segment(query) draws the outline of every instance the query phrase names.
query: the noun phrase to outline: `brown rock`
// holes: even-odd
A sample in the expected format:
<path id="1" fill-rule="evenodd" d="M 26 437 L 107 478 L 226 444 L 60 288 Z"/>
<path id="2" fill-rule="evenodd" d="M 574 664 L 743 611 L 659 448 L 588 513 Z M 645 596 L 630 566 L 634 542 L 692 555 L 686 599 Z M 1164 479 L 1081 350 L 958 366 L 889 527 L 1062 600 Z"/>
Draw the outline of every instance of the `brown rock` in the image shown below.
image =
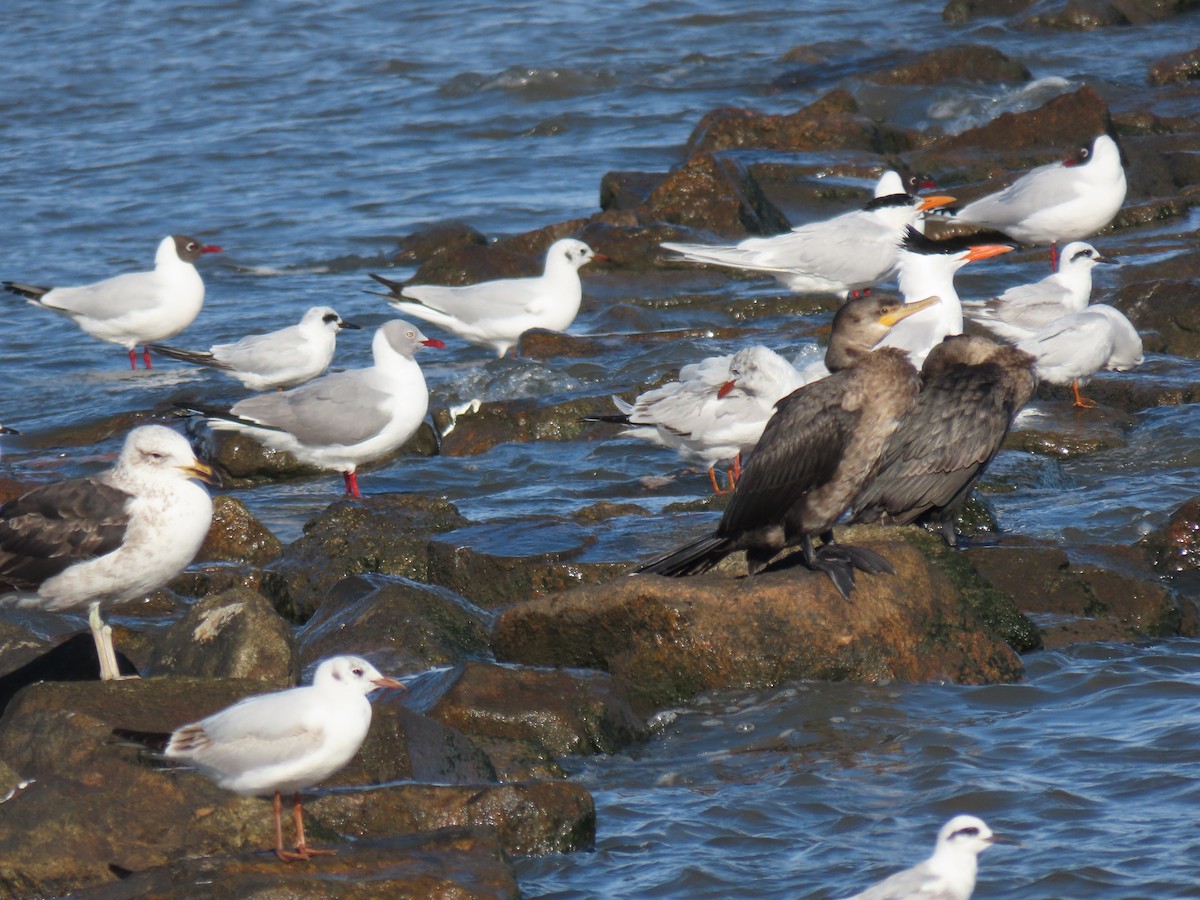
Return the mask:
<path id="1" fill-rule="evenodd" d="M 1200 289 L 1200 275 L 1185 279 L 1159 280 L 1149 283 L 1141 282 L 1124 286 L 1118 292 L 1113 304 L 1122 310 L 1139 329 L 1152 329 L 1161 337 L 1163 350 L 1168 353 L 1193 358 L 1200 358 L 1200 306 L 1194 301 Z"/>
<path id="2" fill-rule="evenodd" d="M 350 577 L 341 582 L 297 635 L 302 663 L 307 666 L 329 656 L 351 653 L 367 657 L 382 671 L 395 675 L 424 671 L 432 667 L 456 663 L 468 656 L 488 653 L 490 616 L 448 589 L 408 580 L 375 575 Z"/>
<path id="3" fill-rule="evenodd" d="M 1125 446 L 1127 442 L 1126 431 L 1132 423 L 1128 416 L 1111 409 L 1078 410 L 1073 407 L 1073 401 L 1062 399 L 1051 401 L 1040 399 L 1026 408 L 1038 413 L 1019 422 L 1006 438 L 1004 447 L 1064 459 L 1069 459 L 1092 454 L 1101 450 Z M 1071 389 L 1053 385 L 1039 385 L 1038 398 L 1068 396 Z M 1085 395 L 1092 396 L 1102 382 L 1098 380 L 1090 383 L 1082 390 Z"/>
<path id="4" fill-rule="evenodd" d="M 0 675 L 14 671 L 50 649 L 51 643 L 35 634 L 27 628 L 12 622 L 0 620 Z"/>
<path id="5" fill-rule="evenodd" d="M 666 176 L 662 173 L 634 172 L 607 172 L 601 179 L 599 205 L 602 210 L 634 210 L 644 205 L 653 191 L 662 183 Z"/>
<path id="6" fill-rule="evenodd" d="M 604 397 L 580 397 L 559 403 L 550 403 L 534 398 L 523 398 L 515 400 L 481 404 L 478 410 L 462 413 L 457 416 L 453 430 L 443 437 L 441 455 L 453 457 L 479 455 L 502 443 L 553 440 L 576 440 L 592 430 L 592 425 L 583 421 L 583 417 L 611 412 L 611 401 Z M 548 340 L 536 340 L 532 346 L 546 347 Z M 580 338 L 566 338 L 573 346 L 580 343 Z M 522 343 L 522 354 L 528 345 Z"/>
<path id="7" fill-rule="evenodd" d="M 1117 5 L 1109 0 L 1069 0 L 1064 7 L 1054 12 L 1034 15 L 1028 18 L 1024 24 L 1030 27 L 1042 27 L 1076 31 L 1091 31 L 1099 28 L 1130 24 L 1130 21 Z"/>
<path id="8" fill-rule="evenodd" d="M 431 535 L 467 524 L 454 506 L 443 499 L 408 495 L 378 495 L 356 500 L 339 500 L 305 525 L 303 537 L 288 546 L 281 557 L 268 565 L 263 580 L 264 593 L 282 615 L 295 622 L 305 622 L 324 600 L 329 590 L 345 576 L 374 572 L 426 580 L 426 546 Z"/>
<path id="9" fill-rule="evenodd" d="M 647 215 L 655 220 L 704 230 L 721 237 L 740 237 L 750 234 L 773 234 L 788 230 L 787 220 L 764 196 L 747 174 L 742 164 L 734 158 L 700 152 L 674 171 L 649 195 Z"/>
<path id="10" fill-rule="evenodd" d="M 445 221 L 427 225 L 399 240 L 399 248 L 393 259 L 398 264 L 422 264 L 456 250 L 488 245 L 488 238 L 476 229 L 464 223 L 453 221 Z"/>
<path id="11" fill-rule="evenodd" d="M 1031 73 L 1022 63 L 1009 57 L 992 47 L 984 45 L 958 45 L 935 49 L 887 70 L 872 72 L 866 76 L 867 80 L 881 84 L 925 85 L 954 81 L 983 83 L 1000 82 L 1024 82 L 1031 79 Z"/>
<path id="12" fill-rule="evenodd" d="M 952 23 L 964 23 L 977 18 L 988 18 L 1011 17 L 1024 11 L 1034 4 L 1034 0 L 949 0 L 943 10 L 943 20 Z"/>
<path id="13" fill-rule="evenodd" d="M 796 567 L 747 579 L 711 574 L 685 579 L 638 576 L 535 600 L 505 611 L 498 620 L 492 640 L 497 659 L 534 665 L 584 666 L 611 672 L 642 714 L 711 688 L 775 684 L 796 678 L 918 681 L 941 678 L 968 683 L 1020 678 L 1021 663 L 1008 647 L 984 630 L 945 575 L 928 565 L 917 549 L 897 540 L 870 544 L 896 567 L 896 577 L 860 575 L 853 602 L 843 601 L 826 576 Z"/>
<path id="14" fill-rule="evenodd" d="M 1159 86 L 1170 83 L 1194 80 L 1200 77 L 1200 46 L 1191 50 L 1171 55 L 1163 58 L 1154 63 L 1149 71 L 1147 78 L 1148 83 L 1153 86 Z"/>
<path id="15" fill-rule="evenodd" d="M 151 669 L 151 673 L 202 678 L 246 679 L 260 682 L 265 688 L 290 686 L 296 683 L 299 670 L 295 639 L 290 626 L 275 611 L 268 600 L 260 594 L 246 588 L 235 589 L 205 597 L 192 606 L 181 620 L 172 625 L 159 640 L 157 658 Z"/>
<path id="16" fill-rule="evenodd" d="M 263 564 L 279 556 L 282 549 L 280 541 L 258 520 L 252 515 L 241 501 L 221 494 L 213 498 L 214 507 L 212 525 L 196 557 L 196 562 L 208 562 L 215 561 Z"/>
<path id="17" fill-rule="evenodd" d="M 1152 564 L 1161 571 L 1176 573 L 1200 571 L 1200 497 L 1193 497 L 1175 509 L 1166 523 L 1142 539 L 1141 545 Z"/>

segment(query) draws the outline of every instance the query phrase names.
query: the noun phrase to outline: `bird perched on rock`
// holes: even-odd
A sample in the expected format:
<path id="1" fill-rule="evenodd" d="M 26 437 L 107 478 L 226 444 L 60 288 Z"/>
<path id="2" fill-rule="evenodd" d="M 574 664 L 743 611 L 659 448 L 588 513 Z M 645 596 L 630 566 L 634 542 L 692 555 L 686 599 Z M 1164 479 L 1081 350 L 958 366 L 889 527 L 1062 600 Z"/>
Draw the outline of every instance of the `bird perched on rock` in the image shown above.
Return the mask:
<path id="1" fill-rule="evenodd" d="M 885 447 L 878 473 L 853 504 L 850 523 L 862 522 L 901 525 L 918 522 L 940 532 L 949 546 L 956 546 L 955 515 L 1004 441 L 1015 415 L 1031 397 L 1037 383 L 1032 356 L 1020 350 L 974 335 L 949 336 L 929 353 L 922 368 L 922 386 L 917 401 Z"/>
<path id="2" fill-rule="evenodd" d="M 203 254 L 221 252 L 221 247 L 207 245 L 191 236 L 172 235 L 163 239 L 158 246 L 154 270 L 119 275 L 96 283 L 74 287 L 45 287 L 6 280 L 2 285 L 10 292 L 26 298 L 32 304 L 68 317 L 87 333 L 100 340 L 128 348 L 131 368 L 137 369 L 136 346 L 173 337 L 191 324 L 199 313 L 205 297 L 204 283 L 193 265 Z M 143 349 L 145 368 L 151 368 L 150 351 Z"/>
<path id="3" fill-rule="evenodd" d="M 1119 310 L 1104 304 L 1094 304 L 1081 311 L 1060 317 L 1033 335 L 1017 342 L 1016 346 L 1034 357 L 1039 379 L 1053 384 L 1072 385 L 1075 407 L 1094 409 L 1096 402 L 1080 395 L 1079 386 L 1099 370 L 1127 371 L 1140 365 L 1144 360 L 1142 340 L 1135 327 Z"/>
<path id="4" fill-rule="evenodd" d="M 0 583 L 10 592 L 0 596 L 0 603 L 59 612 L 87 608 L 103 680 L 119 677 L 110 629 L 101 618 L 102 607 L 147 595 L 164 584 L 190 564 L 211 527 L 212 503 L 207 491 L 191 479 L 215 483 L 212 467 L 197 459 L 185 438 L 168 428 L 151 424 L 130 431 L 114 467 L 97 476 L 70 479 L 41 486 L 0 507 Z"/>
<path id="5" fill-rule="evenodd" d="M 243 432 L 268 447 L 290 453 L 303 463 L 342 473 L 348 496 L 359 497 L 356 472 L 358 466 L 385 456 L 402 446 L 417 432 L 427 412 L 429 395 L 424 376 L 414 356 L 421 347 L 444 348 L 442 341 L 426 337 L 412 324 L 398 319 L 387 322 L 376 331 L 372 345 L 374 363 L 372 367 L 329 374 L 287 391 L 255 395 L 227 408 L 195 403 L 178 404 L 183 408 L 206 416 L 209 428 Z"/>
<path id="6" fill-rule="evenodd" d="M 305 861 L 316 855 L 332 855 L 337 851 L 308 847 L 304 831 L 300 792 L 342 769 L 360 749 L 369 729 L 373 711 L 366 695 L 379 688 L 405 689 L 403 683 L 382 675 L 366 660 L 353 656 L 337 656 L 319 663 L 311 685 L 248 697 L 208 717 L 165 734 L 113 729 L 116 735 L 154 748 L 165 758 L 189 764 L 221 787 L 246 797 L 272 793 L 276 841 L 275 853 L 281 861 Z M 295 852 L 283 849 L 281 793 L 292 793 L 296 840 Z"/>
<path id="7" fill-rule="evenodd" d="M 1073 242 L 1062 248 L 1057 271 L 1040 281 L 1011 288 L 995 298 L 984 301 L 964 301 L 962 305 L 965 316 L 997 336 L 1012 341 L 1029 337 L 1061 316 L 1081 311 L 1088 306 L 1092 291 L 1092 269 L 1099 264 L 1118 264 L 1116 260 L 1104 256 L 1091 245 L 1083 242 Z"/>
<path id="8" fill-rule="evenodd" d="M 842 296 L 877 285 L 891 274 L 897 263 L 898 244 L 907 228 L 915 224 L 922 212 L 953 202 L 954 198 L 945 196 L 917 197 L 907 194 L 893 194 L 871 200 L 860 209 L 826 220 L 807 224 L 780 235 L 748 238 L 735 245 L 714 245 L 664 242 L 660 245 L 688 261 L 763 272 L 772 275 L 794 292 L 826 293 Z"/>
<path id="9" fill-rule="evenodd" d="M 582 284 L 577 270 L 593 260 L 608 258 L 595 253 L 587 244 L 575 239 L 563 239 L 553 243 L 547 252 L 543 275 L 536 277 L 502 279 L 463 286 L 403 285 L 374 274 L 370 276 L 389 289 L 389 305 L 401 312 L 431 323 L 473 344 L 492 348 L 502 358 L 525 331 L 536 328 L 562 332 L 570 326 L 578 313 L 582 298 Z"/>
<path id="10" fill-rule="evenodd" d="M 1022 243 L 1051 246 L 1052 264 L 1057 262 L 1057 244 L 1088 238 L 1110 223 L 1124 202 L 1127 185 L 1119 147 L 1110 135 L 1101 134 L 1071 157 L 1063 161 L 1036 167 L 1017 179 L 1008 187 L 967 204 L 953 214 L 954 221 L 998 230 Z"/>
<path id="11" fill-rule="evenodd" d="M 308 309 L 298 324 L 264 334 L 251 335 L 234 342 L 213 345 L 208 351 L 191 351 L 153 343 L 146 349 L 190 363 L 213 368 L 239 381 L 249 389 L 259 391 L 292 387 L 302 384 L 322 374 L 328 367 L 334 354 L 338 331 L 345 329 L 361 329 L 359 325 L 344 321 L 333 308 L 321 306 Z"/>
<path id="12" fill-rule="evenodd" d="M 959 815 L 950 820 L 940 829 L 933 855 L 917 865 L 893 875 L 846 900 L 961 900 L 969 900 L 975 889 L 979 854 L 1001 839 L 979 818 L 967 815 Z"/>
<path id="13" fill-rule="evenodd" d="M 909 305 L 884 296 L 867 296 L 847 302 L 836 314 L 826 362 L 835 373 L 801 388 L 779 401 L 745 467 L 715 532 L 641 566 L 636 572 L 675 576 L 703 573 L 733 552 L 745 549 L 749 574 L 759 572 L 780 550 L 800 544 L 805 566 L 826 572 L 843 596 L 848 597 L 854 584 L 853 568 L 874 573 L 893 571 L 885 559 L 870 551 L 834 543 L 832 528 L 876 473 L 886 444 L 917 401 L 920 377 L 902 349 L 873 349 L 896 323 L 937 302 L 937 297 Z M 814 551 L 811 538 L 820 535 L 824 545 Z"/>

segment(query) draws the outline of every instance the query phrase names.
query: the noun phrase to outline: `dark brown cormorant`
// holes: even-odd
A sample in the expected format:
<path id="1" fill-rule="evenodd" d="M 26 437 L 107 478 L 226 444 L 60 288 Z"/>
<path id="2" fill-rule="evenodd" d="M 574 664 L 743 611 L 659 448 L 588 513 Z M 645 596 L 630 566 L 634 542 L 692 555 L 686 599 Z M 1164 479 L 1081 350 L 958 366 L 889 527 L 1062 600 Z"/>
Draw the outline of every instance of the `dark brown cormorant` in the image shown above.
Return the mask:
<path id="1" fill-rule="evenodd" d="M 746 550 L 749 574 L 759 572 L 780 550 L 799 545 L 808 568 L 826 571 L 845 597 L 853 587 L 853 567 L 870 572 L 892 572 L 890 564 L 871 551 L 834 544 L 831 528 L 875 473 L 885 444 L 915 403 L 921 382 L 905 351 L 894 348 L 873 349 L 895 323 L 940 301 L 935 296 L 910 305 L 882 295 L 851 299 L 836 314 L 825 362 L 834 374 L 800 388 L 781 400 L 746 464 L 716 532 L 641 566 L 637 571 L 673 576 L 703 573 L 734 551 Z M 815 551 L 810 536 L 820 535 L 825 543 Z"/>
<path id="2" fill-rule="evenodd" d="M 1032 355 L 976 335 L 949 336 L 931 350 L 922 368 L 922 389 L 916 403 L 887 444 L 877 476 L 855 500 L 850 521 L 901 525 L 917 522 L 940 531 L 949 546 L 956 546 L 954 516 L 1000 447 L 1016 413 L 1029 400 L 1037 384 Z"/>

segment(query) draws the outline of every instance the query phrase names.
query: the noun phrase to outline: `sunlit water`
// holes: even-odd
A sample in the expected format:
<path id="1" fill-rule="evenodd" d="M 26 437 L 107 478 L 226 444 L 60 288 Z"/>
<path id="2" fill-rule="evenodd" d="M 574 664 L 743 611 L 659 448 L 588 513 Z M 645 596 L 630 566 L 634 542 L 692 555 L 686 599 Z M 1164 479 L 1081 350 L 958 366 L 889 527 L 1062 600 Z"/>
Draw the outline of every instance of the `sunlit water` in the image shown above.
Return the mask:
<path id="1" fill-rule="evenodd" d="M 1115 99 L 1138 92 L 1153 60 L 1196 45 L 1196 14 L 1164 25 L 1072 33 L 1011 30 L 995 20 L 947 27 L 939 3 L 595 2 L 489 4 L 349 2 L 90 2 L 59 4 L 12 0 L 0 33 L 0 175 L 2 278 L 68 285 L 148 266 L 161 235 L 191 232 L 227 250 L 200 263 L 209 294 L 201 318 L 173 343 L 198 348 L 293 321 L 311 304 L 330 304 L 368 330 L 342 335 L 336 365 L 354 367 L 369 360 L 369 329 L 391 317 L 366 276 L 385 267 L 398 237 L 425 223 L 458 218 L 491 235 L 511 234 L 594 212 L 601 175 L 612 170 L 662 171 L 679 162 L 690 130 L 707 110 L 728 104 L 784 113 L 845 85 L 869 113 L 907 127 L 963 129 L 1088 82 Z M 985 854 L 978 897 L 1195 897 L 1195 647 L 1182 640 L 1149 648 L 1095 646 L 1029 657 L 1029 682 L 1005 687 L 802 685 L 708 699 L 665 716 L 655 740 L 616 758 L 571 763 L 598 800 L 598 851 L 519 864 L 527 894 L 557 897 L 836 897 L 925 854 L 944 818 L 972 811 L 1026 844 Z M 151 372 L 128 373 L 125 353 L 13 298 L 0 305 L 6 383 L 0 418 L 27 434 L 4 442 L 3 474 L 31 479 L 93 471 L 117 448 L 118 436 L 94 449 L 59 446 L 65 428 L 151 407 L 181 392 L 215 399 L 239 397 L 235 383 L 166 362 Z M 1126 446 L 1068 461 L 1004 454 L 997 467 L 1018 489 L 993 499 L 1004 526 L 1015 532 L 1076 543 L 1131 542 L 1196 490 L 1198 425 L 1190 407 L 1147 410 L 1131 417 Z M 632 500 L 651 510 L 705 493 L 706 479 L 686 476 L 650 489 L 640 477 L 676 472 L 676 462 L 653 448 L 601 440 L 506 445 L 475 458 L 405 458 L 362 476 L 365 490 L 442 493 L 476 521 L 568 513 L 602 499 Z M 616 349 L 607 359 L 498 361 L 461 344 L 421 354 L 436 406 L 477 397 L 609 395 L 738 343 L 698 339 Z M 812 332 L 778 311 L 775 284 L 700 274 L 685 282 L 690 300 L 585 270 L 585 305 L 574 332 L 741 325 L 748 337 L 788 352 L 811 352 Z M 866 86 L 852 77 L 915 50 L 962 42 L 988 43 L 1025 62 L 1038 81 L 1026 88 L 985 85 L 894 90 Z M 338 493 L 334 475 L 236 492 L 285 541 Z M 584 557 L 622 560 L 671 535 L 652 519 L 632 519 L 602 531 Z M 965 297 L 1043 276 L 1044 257 L 1020 252 L 959 279 Z M 1136 235 L 1144 262 L 1174 253 L 1197 224 L 1187 220 Z M 519 531 L 521 553 L 581 545 L 573 526 Z M 1171 377 L 1183 361 L 1151 358 L 1153 377 Z M 812 44 L 817 62 L 783 62 L 784 52 Z M 1098 294 L 1113 289 L 1116 275 L 1097 272 Z"/>

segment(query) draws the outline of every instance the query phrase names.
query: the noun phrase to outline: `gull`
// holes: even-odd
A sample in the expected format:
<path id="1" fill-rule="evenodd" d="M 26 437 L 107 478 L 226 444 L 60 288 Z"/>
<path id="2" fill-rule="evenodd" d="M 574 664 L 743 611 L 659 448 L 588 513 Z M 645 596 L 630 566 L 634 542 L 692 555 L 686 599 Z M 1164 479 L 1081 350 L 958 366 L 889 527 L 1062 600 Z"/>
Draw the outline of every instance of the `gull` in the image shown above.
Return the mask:
<path id="1" fill-rule="evenodd" d="M 229 408 L 190 403 L 179 406 L 207 417 L 209 428 L 242 432 L 270 448 L 288 452 L 302 462 L 324 469 L 342 472 L 348 496 L 359 497 L 356 473 L 357 466 L 386 456 L 407 442 L 418 430 L 427 412 L 429 395 L 424 376 L 413 355 L 422 347 L 444 348 L 442 341 L 426 337 L 412 324 L 396 318 L 377 329 L 372 345 L 374 363 L 371 367 L 326 375 L 293 389 L 248 397 Z"/>
<path id="2" fill-rule="evenodd" d="M 824 293 L 842 296 L 872 287 L 888 277 L 897 265 L 898 245 L 908 227 L 914 226 L 922 212 L 953 202 L 954 198 L 946 196 L 917 197 L 907 194 L 892 194 L 871 200 L 861 208 L 830 219 L 797 227 L 786 233 L 770 237 L 748 238 L 735 245 L 714 245 L 663 242 L 661 246 L 680 255 L 683 260 L 769 273 L 794 292 Z"/>
<path id="3" fill-rule="evenodd" d="M 967 317 L 997 336 L 1012 341 L 1029 337 L 1061 316 L 1082 311 L 1088 306 L 1092 290 L 1092 269 L 1099 264 L 1118 264 L 1116 260 L 1104 256 L 1091 245 L 1083 242 L 1071 242 L 1062 249 L 1057 271 L 1038 282 L 1010 288 L 998 297 L 985 301 L 965 301 L 962 308 Z"/>
<path id="4" fill-rule="evenodd" d="M 166 734 L 114 729 L 114 734 L 150 746 L 167 759 L 188 763 L 220 787 L 246 797 L 272 793 L 276 840 L 275 853 L 282 862 L 306 861 L 315 855 L 337 855 L 335 850 L 309 848 L 304 832 L 300 792 L 342 769 L 360 749 L 371 724 L 372 708 L 366 696 L 378 688 L 406 689 L 400 681 L 382 675 L 372 664 L 357 656 L 336 656 L 319 663 L 311 685 L 248 697 L 210 716 Z M 294 852 L 283 849 L 282 798 L 283 792 L 293 793 L 293 810 L 297 841 Z"/>
<path id="5" fill-rule="evenodd" d="M 1099 370 L 1128 371 L 1144 362 L 1143 346 L 1140 336 L 1130 321 L 1121 312 L 1106 304 L 1093 304 L 1082 311 L 1062 316 L 1031 336 L 1018 341 L 1016 347 L 1034 356 L 1038 376 L 1041 380 L 1060 385 L 1072 384 L 1075 408 L 1095 408 L 1096 402 L 1080 395 L 1079 386 Z"/>
<path id="6" fill-rule="evenodd" d="M 232 343 L 216 344 L 207 351 L 183 350 L 160 344 L 152 344 L 146 349 L 190 363 L 211 367 L 239 381 L 247 388 L 257 391 L 294 387 L 321 375 L 328 367 L 334 354 L 338 332 L 343 329 L 360 329 L 361 326 L 342 320 L 336 311 L 326 305 L 308 309 L 298 324 L 265 334 L 251 335 Z"/>
<path id="7" fill-rule="evenodd" d="M 46 287 L 11 281 L 1 282 L 8 291 L 26 298 L 32 304 L 66 316 L 92 337 L 128 348 L 132 370 L 137 368 L 136 346 L 170 338 L 184 330 L 199 314 L 205 295 L 204 283 L 193 265 L 203 254 L 221 252 L 221 248 L 184 235 L 171 235 L 162 239 L 156 253 L 153 271 L 122 274 L 105 280 L 77 287 Z M 145 368 L 152 368 L 148 349 L 143 349 Z"/>
<path id="8" fill-rule="evenodd" d="M 1011 251 L 1013 246 L 1001 244 L 981 244 L 969 237 L 934 242 L 910 227 L 905 234 L 899 256 L 898 285 L 906 303 L 935 295 L 941 298 L 941 303 L 897 323 L 879 345 L 901 348 L 908 351 L 913 364 L 919 368 L 930 350 L 947 336 L 963 333 L 963 313 L 961 302 L 953 283 L 954 274 L 967 263 L 988 258 Z"/>
<path id="9" fill-rule="evenodd" d="M 632 404 L 614 396 L 619 415 L 588 417 L 584 420 L 609 422 L 629 426 L 620 434 L 645 440 L 675 450 L 687 464 L 702 466 L 708 473 L 715 492 L 721 493 L 714 466 L 729 459 L 735 461 L 730 477 L 731 487 L 738 469 L 737 458 L 755 446 L 777 401 L 802 384 L 800 374 L 789 361 L 768 348 L 754 344 L 729 356 L 711 357 L 682 368 L 678 380 L 639 395 Z"/>
<path id="10" fill-rule="evenodd" d="M 1089 147 L 1084 147 L 1067 160 L 1034 168 L 1004 189 L 967 204 L 953 214 L 954 221 L 1000 230 L 1018 242 L 1051 246 L 1052 262 L 1056 260 L 1056 244 L 1082 240 L 1096 233 L 1110 223 L 1124 202 L 1127 186 L 1119 148 L 1108 134 L 1100 134 Z"/>
<path id="11" fill-rule="evenodd" d="M 967 815 L 957 815 L 940 828 L 933 855 L 917 865 L 893 875 L 846 900 L 968 900 L 973 894 L 977 877 L 978 855 L 996 842 L 1003 841 L 980 818 Z"/>
<path id="12" fill-rule="evenodd" d="M 465 286 L 403 285 L 374 274 L 370 276 L 389 289 L 389 305 L 401 312 L 434 324 L 475 345 L 494 348 L 498 357 L 503 357 L 525 331 L 536 328 L 562 332 L 570 326 L 578 313 L 582 298 L 582 288 L 578 270 L 591 261 L 608 259 L 578 239 L 563 239 L 553 243 L 547 252 L 543 275 L 536 277 L 499 279 Z"/>
<path id="13" fill-rule="evenodd" d="M 163 425 L 140 426 L 129 433 L 114 467 L 97 476 L 69 479 L 41 486 L 0 507 L 0 582 L 12 592 L 0 596 L 0 603 L 58 612 L 87 607 L 89 624 L 96 646 L 102 680 L 120 678 L 110 628 L 102 619 L 101 607 L 150 594 L 190 564 L 209 530 L 213 506 L 208 491 L 190 479 L 216 483 L 213 468 L 197 459 L 186 439 Z"/>

